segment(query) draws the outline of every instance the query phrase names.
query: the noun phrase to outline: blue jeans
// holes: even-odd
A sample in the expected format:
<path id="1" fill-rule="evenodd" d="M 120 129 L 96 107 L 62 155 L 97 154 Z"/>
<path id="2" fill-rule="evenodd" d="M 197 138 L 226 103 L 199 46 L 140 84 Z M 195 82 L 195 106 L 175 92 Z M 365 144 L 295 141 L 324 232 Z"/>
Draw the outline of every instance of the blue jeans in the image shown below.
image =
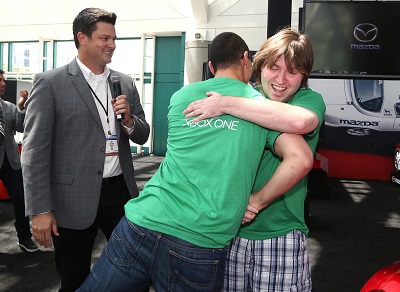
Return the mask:
<path id="1" fill-rule="evenodd" d="M 83 284 L 77 291 L 124 291 L 137 292 L 146 290 L 152 284 L 156 292 L 171 291 L 177 292 L 200 291 L 220 291 L 223 283 L 224 272 L 227 248 L 215 249 L 201 247 L 180 239 L 141 227 L 123 217 L 115 229 L 104 249 L 102 254 Z"/>

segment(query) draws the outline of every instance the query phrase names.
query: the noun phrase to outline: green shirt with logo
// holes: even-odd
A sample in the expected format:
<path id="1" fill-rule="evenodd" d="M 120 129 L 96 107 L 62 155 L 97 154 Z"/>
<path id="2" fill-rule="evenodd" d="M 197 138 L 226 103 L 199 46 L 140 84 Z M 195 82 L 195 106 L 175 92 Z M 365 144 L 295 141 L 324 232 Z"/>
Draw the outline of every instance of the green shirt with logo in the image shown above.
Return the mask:
<path id="1" fill-rule="evenodd" d="M 250 122 L 228 115 L 224 115 L 194 123 L 182 113 L 189 103 L 206 97 L 206 92 L 215 91 L 224 95 L 244 96 L 250 98 L 265 99 L 250 86 L 234 79 L 226 78 L 214 78 L 208 80 L 192 84 L 182 88 L 171 97 L 168 116 L 168 130 L 167 153 L 158 170 L 148 182 L 138 197 L 129 201 L 125 207 L 126 217 L 137 225 L 156 231 L 174 236 L 202 247 L 211 248 L 220 248 L 228 245 L 230 241 L 237 233 L 244 215 L 262 154 L 269 137 L 268 131 Z"/>
<path id="2" fill-rule="evenodd" d="M 304 219 L 304 203 L 307 193 L 307 177 L 305 177 L 286 193 L 276 199 L 260 212 L 257 215 L 254 220 L 249 223 L 242 225 L 237 236 L 252 240 L 260 240 L 273 238 L 283 236 L 295 229 L 299 230 L 308 236 L 309 230 Z M 292 99 L 287 102 L 290 104 L 303 107 L 315 112 L 320 122 L 317 128 L 309 134 L 302 135 L 314 153 L 318 142 L 320 128 L 323 122 L 326 107 L 321 95 L 311 89 L 300 89 Z M 267 147 L 264 152 L 260 166 L 257 175 L 253 191 L 254 192 L 260 189 L 272 176 L 280 164 L 282 159 L 275 154 L 272 148 Z"/>

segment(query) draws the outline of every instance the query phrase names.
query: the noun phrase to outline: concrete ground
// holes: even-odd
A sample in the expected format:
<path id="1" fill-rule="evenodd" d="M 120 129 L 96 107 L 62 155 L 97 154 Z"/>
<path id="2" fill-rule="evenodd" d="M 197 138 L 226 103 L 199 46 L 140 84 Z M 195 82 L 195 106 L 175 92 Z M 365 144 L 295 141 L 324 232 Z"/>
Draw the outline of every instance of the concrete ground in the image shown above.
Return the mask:
<path id="1" fill-rule="evenodd" d="M 308 244 L 312 266 L 313 292 L 350 292 L 359 291 L 366 281 L 380 268 L 400 259 L 400 187 L 388 181 L 371 181 L 340 179 L 329 178 L 330 191 L 321 188 L 312 193 L 310 204 L 310 216 L 308 222 L 310 233 Z M 11 202 L 4 200 L 0 200 L 0 291 L 15 292 L 50 292 L 57 291 L 58 283 L 58 276 L 55 271 L 53 263 L 53 253 L 51 249 L 33 253 L 23 253 L 17 245 L 17 239 L 13 225 L 13 208 Z M 139 190 L 157 169 L 163 157 L 151 156 L 133 156 Z M 97 239 L 93 258 L 93 262 L 97 260 L 105 241 L 104 236 L 100 233 Z"/>

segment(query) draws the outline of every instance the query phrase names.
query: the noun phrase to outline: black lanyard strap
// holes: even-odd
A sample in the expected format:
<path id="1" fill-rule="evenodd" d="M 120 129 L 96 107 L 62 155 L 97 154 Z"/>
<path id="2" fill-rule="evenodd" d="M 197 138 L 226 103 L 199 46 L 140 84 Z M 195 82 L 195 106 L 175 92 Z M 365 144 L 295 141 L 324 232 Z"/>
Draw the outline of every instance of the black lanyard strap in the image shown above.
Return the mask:
<path id="1" fill-rule="evenodd" d="M 107 104 L 106 103 L 107 109 L 100 100 L 97 95 L 92 88 L 89 83 L 87 83 L 91 91 L 103 109 L 107 117 L 107 123 L 109 123 L 108 114 L 108 89 L 106 94 L 107 98 L 106 100 Z"/>

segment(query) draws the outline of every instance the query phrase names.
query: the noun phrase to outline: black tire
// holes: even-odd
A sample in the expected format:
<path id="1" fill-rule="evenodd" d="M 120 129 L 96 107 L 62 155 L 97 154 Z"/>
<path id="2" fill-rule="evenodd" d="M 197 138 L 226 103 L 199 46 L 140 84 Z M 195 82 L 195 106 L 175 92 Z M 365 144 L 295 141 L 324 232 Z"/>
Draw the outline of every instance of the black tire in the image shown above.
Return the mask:
<path id="1" fill-rule="evenodd" d="M 399 171 L 400 171 L 400 148 L 398 148 L 395 150 L 394 161 L 394 165 L 396 170 Z"/>

